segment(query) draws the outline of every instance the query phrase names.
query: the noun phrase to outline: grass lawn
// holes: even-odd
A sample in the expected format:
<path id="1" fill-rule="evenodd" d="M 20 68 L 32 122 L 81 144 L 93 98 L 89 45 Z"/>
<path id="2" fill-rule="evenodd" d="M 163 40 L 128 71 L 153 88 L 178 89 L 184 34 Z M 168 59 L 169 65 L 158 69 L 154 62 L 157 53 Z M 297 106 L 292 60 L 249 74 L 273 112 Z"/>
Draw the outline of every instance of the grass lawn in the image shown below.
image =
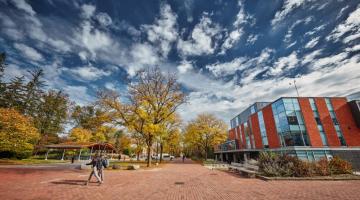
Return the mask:
<path id="1" fill-rule="evenodd" d="M 20 165 L 37 164 L 43 164 L 60 163 L 66 163 L 70 162 L 67 160 L 63 161 L 59 160 L 53 160 L 35 159 L 31 158 L 29 159 L 24 159 L 20 160 L 14 159 L 0 159 L 0 165 Z"/>

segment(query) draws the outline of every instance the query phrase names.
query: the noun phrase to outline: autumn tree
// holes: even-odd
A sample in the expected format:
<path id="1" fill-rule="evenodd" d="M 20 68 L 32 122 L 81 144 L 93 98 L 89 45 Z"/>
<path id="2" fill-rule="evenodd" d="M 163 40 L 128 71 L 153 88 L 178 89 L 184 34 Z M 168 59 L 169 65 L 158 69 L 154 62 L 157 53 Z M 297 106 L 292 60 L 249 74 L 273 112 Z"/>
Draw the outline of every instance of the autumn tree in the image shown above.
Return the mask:
<path id="1" fill-rule="evenodd" d="M 189 122 L 187 126 L 186 126 L 184 138 L 186 145 L 191 148 L 199 150 L 206 160 L 207 159 L 210 148 L 226 140 L 227 132 L 227 125 L 221 120 L 217 118 L 213 115 L 204 113 L 197 116 L 197 118 Z"/>
<path id="2" fill-rule="evenodd" d="M 164 147 L 165 147 L 170 144 L 173 149 L 175 146 L 175 142 L 181 142 L 176 140 L 179 139 L 180 130 L 181 122 L 180 117 L 177 115 L 175 114 L 170 117 L 165 121 L 161 124 L 159 132 L 156 137 L 160 146 L 160 164 L 162 161 L 162 155 L 164 151 Z"/>
<path id="3" fill-rule="evenodd" d="M 0 151 L 1 157 L 12 157 L 14 156 L 18 158 L 23 158 L 31 155 L 35 144 L 39 138 L 40 135 L 29 118 L 21 114 L 17 111 L 13 109 L 0 108 Z"/>
<path id="4" fill-rule="evenodd" d="M 119 96 L 112 92 L 103 92 L 100 97 L 102 104 L 114 113 L 112 114 L 114 120 L 128 128 L 130 132 L 135 132 L 140 135 L 143 139 L 147 148 L 147 167 L 151 166 L 151 149 L 156 137 L 159 133 L 164 122 L 171 118 L 179 106 L 184 103 L 186 99 L 184 93 L 182 92 L 175 76 L 171 74 L 163 75 L 158 67 L 156 67 L 138 72 L 133 83 L 129 85 L 128 95 L 125 101 L 121 102 L 119 100 Z"/>
<path id="5" fill-rule="evenodd" d="M 73 128 L 70 132 L 69 138 L 73 141 L 76 142 L 90 142 L 91 137 L 92 139 L 92 134 L 89 130 L 77 127 L 78 128 Z"/>

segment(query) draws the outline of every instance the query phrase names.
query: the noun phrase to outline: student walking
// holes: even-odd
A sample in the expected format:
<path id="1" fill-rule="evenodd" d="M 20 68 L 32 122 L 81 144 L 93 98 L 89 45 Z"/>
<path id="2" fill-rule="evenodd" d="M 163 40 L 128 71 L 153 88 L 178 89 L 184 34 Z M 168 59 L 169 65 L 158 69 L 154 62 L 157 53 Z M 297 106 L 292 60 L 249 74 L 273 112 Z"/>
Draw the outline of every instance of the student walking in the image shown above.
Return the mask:
<path id="1" fill-rule="evenodd" d="M 91 162 L 86 164 L 87 165 L 92 165 L 92 170 L 88 179 L 85 185 L 89 185 L 88 184 L 90 181 L 92 177 L 92 176 L 96 176 L 95 177 L 98 181 L 99 185 L 101 185 L 103 183 L 100 177 L 99 176 L 99 169 L 101 169 L 102 165 L 101 159 L 99 155 L 98 154 L 94 156 Z"/>

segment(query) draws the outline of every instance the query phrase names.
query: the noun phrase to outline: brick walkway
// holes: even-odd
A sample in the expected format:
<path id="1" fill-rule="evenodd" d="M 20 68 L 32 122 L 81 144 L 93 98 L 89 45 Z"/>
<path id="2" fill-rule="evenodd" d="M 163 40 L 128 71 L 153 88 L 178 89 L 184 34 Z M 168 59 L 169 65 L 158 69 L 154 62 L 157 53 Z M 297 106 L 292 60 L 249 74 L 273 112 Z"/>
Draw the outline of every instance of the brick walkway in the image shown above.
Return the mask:
<path id="1" fill-rule="evenodd" d="M 183 199 L 195 200 L 204 199 L 227 199 L 301 199 L 359 199 L 360 195 L 360 181 L 279 181 L 267 182 L 256 179 L 248 179 L 240 177 L 230 173 L 209 170 L 197 164 L 191 163 L 190 161 L 185 164 L 181 163 L 169 164 L 160 169 L 133 171 L 107 171 L 104 184 L 99 187 L 96 183 L 92 183 L 88 186 L 84 186 L 84 181 L 87 178 L 88 172 L 75 170 L 43 169 L 6 169 L 0 168 L 0 199 L 89 199 L 93 200 L 98 199 L 120 199 L 124 200 L 145 199 L 172 199 L 170 200 Z"/>

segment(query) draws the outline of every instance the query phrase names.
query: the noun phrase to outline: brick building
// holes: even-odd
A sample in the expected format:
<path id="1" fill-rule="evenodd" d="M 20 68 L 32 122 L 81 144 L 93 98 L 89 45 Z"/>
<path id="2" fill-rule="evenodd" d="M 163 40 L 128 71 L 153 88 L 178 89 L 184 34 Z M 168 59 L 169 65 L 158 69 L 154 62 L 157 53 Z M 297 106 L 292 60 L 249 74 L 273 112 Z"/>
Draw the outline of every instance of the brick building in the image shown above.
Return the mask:
<path id="1" fill-rule="evenodd" d="M 317 160 L 323 157 L 329 157 L 337 155 L 351 162 L 356 169 L 360 169 L 360 101 L 356 101 L 348 102 L 346 98 L 342 97 L 282 97 L 273 102 L 259 102 L 255 103 L 234 118 L 230 121 L 231 127 L 228 134 L 228 140 L 215 148 L 215 155 L 217 160 L 239 162 L 251 158 L 256 158 L 261 151 L 272 151 L 280 153 L 287 153 L 309 161 Z"/>

